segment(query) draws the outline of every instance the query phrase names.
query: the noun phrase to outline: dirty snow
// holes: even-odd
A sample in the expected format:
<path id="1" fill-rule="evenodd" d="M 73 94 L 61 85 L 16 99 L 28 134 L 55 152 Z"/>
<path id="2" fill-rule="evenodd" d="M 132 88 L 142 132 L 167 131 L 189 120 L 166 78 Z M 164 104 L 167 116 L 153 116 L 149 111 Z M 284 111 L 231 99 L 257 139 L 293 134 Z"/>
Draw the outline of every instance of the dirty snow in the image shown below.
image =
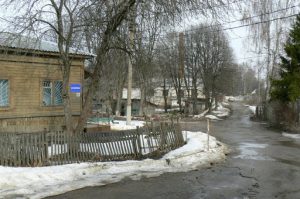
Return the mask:
<path id="1" fill-rule="evenodd" d="M 207 114 L 209 110 L 208 109 L 203 112 L 202 113 L 198 115 L 194 115 L 194 118 L 202 118 L 204 117 L 208 119 L 215 120 L 223 120 L 219 118 L 221 118 L 226 117 L 230 115 L 230 109 L 223 107 L 222 103 L 218 105 L 217 109 L 211 112 L 210 114 L 206 115 Z M 227 105 L 227 103 L 224 104 Z"/>
<path id="2" fill-rule="evenodd" d="M 289 138 L 296 139 L 300 139 L 300 134 L 291 134 L 283 132 L 282 135 Z"/>
<path id="3" fill-rule="evenodd" d="M 225 117 L 229 116 L 230 112 L 230 109 L 223 107 L 222 104 L 219 104 L 217 108 L 217 110 L 212 111 L 213 114 L 218 117 Z"/>
<path id="4" fill-rule="evenodd" d="M 201 118 L 205 116 L 205 114 L 207 114 L 209 110 L 209 109 L 206 110 L 201 113 L 202 114 L 194 115 L 194 118 Z"/>
<path id="5" fill-rule="evenodd" d="M 226 147 L 215 139 L 214 137 L 210 136 L 210 150 L 207 152 L 207 134 L 199 132 L 183 132 L 184 135 L 187 135 L 186 145 L 167 154 L 162 158 L 158 160 L 147 159 L 142 161 L 105 162 L 72 164 L 67 165 L 33 168 L 22 168 L 0 167 L 0 198 L 40 198 L 58 194 L 88 186 L 98 186 L 117 182 L 127 177 L 137 180 L 143 177 L 152 177 L 157 176 L 167 172 L 180 172 L 193 170 L 202 167 L 208 166 L 213 162 L 223 161 L 225 159 Z"/>
<path id="6" fill-rule="evenodd" d="M 234 102 L 235 101 L 243 101 L 244 99 L 244 97 L 242 96 L 225 96 L 225 100 L 228 101 Z"/>
<path id="7" fill-rule="evenodd" d="M 214 115 L 206 115 L 205 118 L 213 120 L 223 120 Z"/>
<path id="8" fill-rule="evenodd" d="M 256 114 L 256 106 L 246 105 L 244 106 L 248 107 L 253 114 Z"/>

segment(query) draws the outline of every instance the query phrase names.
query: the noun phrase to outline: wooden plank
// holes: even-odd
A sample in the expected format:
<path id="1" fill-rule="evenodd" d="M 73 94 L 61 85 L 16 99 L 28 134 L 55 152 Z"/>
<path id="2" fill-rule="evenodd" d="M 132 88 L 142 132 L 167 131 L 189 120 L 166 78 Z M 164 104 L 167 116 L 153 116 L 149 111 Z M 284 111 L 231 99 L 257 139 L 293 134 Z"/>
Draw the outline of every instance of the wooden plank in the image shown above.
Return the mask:
<path id="1" fill-rule="evenodd" d="M 111 135 L 111 142 L 112 154 L 112 158 L 113 160 L 117 159 L 118 155 L 117 154 L 117 150 L 116 146 L 115 141 L 116 140 L 114 135 Z"/>
<path id="2" fill-rule="evenodd" d="M 78 148 L 80 143 L 79 142 L 79 137 L 76 135 L 74 135 L 74 147 L 75 145 L 74 150 L 75 158 L 75 162 L 77 163 L 81 162 L 79 160 L 79 148 Z"/>
<path id="3" fill-rule="evenodd" d="M 95 141 L 95 134 L 93 134 L 93 136 L 91 138 L 92 143 L 93 147 L 93 157 L 94 155 L 93 159 L 96 160 L 98 155 L 98 151 L 97 144 Z"/>
<path id="4" fill-rule="evenodd" d="M 4 150 L 3 145 L 4 147 L 3 142 L 3 135 L 1 132 L 0 137 L 0 165 L 4 166 L 3 165 L 3 156 Z"/>
<path id="5" fill-rule="evenodd" d="M 141 139 L 140 130 L 138 127 L 136 133 L 137 138 L 137 142 L 138 154 L 139 159 L 142 155 Z"/>
<path id="6" fill-rule="evenodd" d="M 103 141 L 101 134 L 97 134 L 97 138 L 100 148 L 100 154 L 102 157 L 103 159 L 106 153 L 105 147 Z"/>
<path id="7" fill-rule="evenodd" d="M 84 154 L 83 155 L 83 159 L 86 160 L 90 159 L 89 148 L 90 148 L 89 146 L 89 142 L 91 134 L 85 134 L 83 137 L 83 150 Z"/>
<path id="8" fill-rule="evenodd" d="M 24 137 L 22 134 L 20 137 L 20 159 L 21 161 L 20 166 L 24 166 L 25 164 L 25 154 L 24 156 L 25 152 L 24 141 Z"/>

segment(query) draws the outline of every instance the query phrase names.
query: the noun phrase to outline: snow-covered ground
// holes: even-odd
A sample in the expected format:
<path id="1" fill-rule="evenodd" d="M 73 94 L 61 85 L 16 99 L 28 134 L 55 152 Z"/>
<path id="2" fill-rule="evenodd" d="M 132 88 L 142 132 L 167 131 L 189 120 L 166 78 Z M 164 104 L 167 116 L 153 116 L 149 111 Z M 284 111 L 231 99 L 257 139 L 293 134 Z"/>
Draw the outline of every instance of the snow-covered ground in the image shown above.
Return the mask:
<path id="1" fill-rule="evenodd" d="M 59 166 L 55 166 L 34 168 L 24 168 L 0 167 L 0 198 L 40 198 L 58 194 L 88 186 L 95 186 L 108 184 L 120 181 L 126 177 L 137 180 L 143 177 L 152 177 L 160 175 L 167 172 L 181 172 L 193 170 L 199 168 L 208 166 L 212 163 L 219 162 L 225 160 L 225 155 L 228 151 L 226 146 L 216 140 L 214 137 L 210 136 L 210 150 L 207 152 L 207 134 L 199 132 L 183 132 L 184 137 L 187 138 L 187 144 L 180 148 L 170 152 L 158 160 L 147 159 L 140 161 L 106 162 L 72 164 Z"/>
<path id="2" fill-rule="evenodd" d="M 137 121 L 135 120 L 131 121 L 130 125 L 128 125 L 127 126 L 126 121 L 118 120 L 114 120 L 114 122 L 110 124 L 111 128 L 111 130 L 124 130 L 137 129 L 135 128 L 144 126 L 144 121 Z"/>
<path id="3" fill-rule="evenodd" d="M 124 130 L 137 129 L 135 128 L 144 126 L 144 123 L 146 122 L 142 121 L 132 120 L 129 126 L 128 124 L 127 126 L 126 121 L 122 120 L 113 120 L 113 122 L 104 122 L 100 121 L 98 122 L 90 121 L 87 123 L 92 124 L 98 124 L 96 125 L 101 124 L 99 125 L 104 124 L 109 124 L 112 131 L 113 130 Z"/>
<path id="4" fill-rule="evenodd" d="M 230 109 L 226 108 L 222 105 L 224 105 L 223 103 L 220 103 L 217 108 L 217 109 L 213 111 L 209 114 L 207 114 L 208 112 L 208 110 L 206 110 L 200 114 L 199 115 L 195 115 L 194 118 L 202 118 L 204 117 L 208 119 L 214 120 L 218 121 L 216 120 L 223 120 L 220 118 L 222 118 L 226 117 L 230 115 Z M 226 103 L 225 103 L 225 106 L 229 105 Z"/>

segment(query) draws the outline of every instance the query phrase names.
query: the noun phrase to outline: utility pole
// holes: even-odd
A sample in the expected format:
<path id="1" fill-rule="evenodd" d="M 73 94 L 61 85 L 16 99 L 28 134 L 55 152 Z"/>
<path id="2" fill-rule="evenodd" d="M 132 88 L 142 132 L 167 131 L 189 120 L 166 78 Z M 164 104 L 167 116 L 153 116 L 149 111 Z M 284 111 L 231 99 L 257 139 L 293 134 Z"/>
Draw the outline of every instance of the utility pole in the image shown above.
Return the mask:
<path id="1" fill-rule="evenodd" d="M 178 95 L 179 95 L 178 99 L 178 103 L 180 108 L 180 111 L 182 111 L 182 104 L 181 106 L 183 94 L 183 90 L 181 89 L 184 75 L 184 35 L 182 31 L 180 34 L 179 32 L 179 45 L 178 49 L 179 57 L 179 65 L 178 69 L 179 83 Z"/>
<path id="2" fill-rule="evenodd" d="M 128 61 L 128 74 L 127 101 L 126 123 L 128 125 L 132 124 L 131 123 L 131 121 L 132 113 L 131 115 L 132 99 L 132 61 L 133 55 L 132 55 L 134 47 L 134 39 L 136 26 L 135 22 L 136 16 L 136 6 L 134 6 L 130 12 L 129 15 L 129 49 L 130 53 Z"/>

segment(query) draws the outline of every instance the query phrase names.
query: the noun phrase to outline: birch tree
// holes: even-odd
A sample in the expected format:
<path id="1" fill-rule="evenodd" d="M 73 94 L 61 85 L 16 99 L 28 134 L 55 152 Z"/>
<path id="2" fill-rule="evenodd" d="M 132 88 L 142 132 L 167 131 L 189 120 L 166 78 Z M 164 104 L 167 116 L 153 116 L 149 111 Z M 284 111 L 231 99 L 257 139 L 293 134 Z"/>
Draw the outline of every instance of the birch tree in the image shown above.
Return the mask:
<path id="1" fill-rule="evenodd" d="M 250 24 L 249 33 L 255 45 L 256 50 L 260 54 L 264 53 L 265 55 L 266 62 L 265 62 L 266 80 L 265 100 L 269 100 L 270 83 L 270 79 L 274 77 L 277 73 L 274 67 L 279 60 L 279 54 L 283 52 L 282 43 L 284 42 L 287 35 L 288 28 L 287 24 L 291 23 L 290 22 L 290 17 L 288 16 L 295 14 L 297 1 L 293 0 L 263 0 L 259 1 L 249 1 L 245 2 L 244 9 L 242 9 L 243 19 L 244 24 Z"/>

